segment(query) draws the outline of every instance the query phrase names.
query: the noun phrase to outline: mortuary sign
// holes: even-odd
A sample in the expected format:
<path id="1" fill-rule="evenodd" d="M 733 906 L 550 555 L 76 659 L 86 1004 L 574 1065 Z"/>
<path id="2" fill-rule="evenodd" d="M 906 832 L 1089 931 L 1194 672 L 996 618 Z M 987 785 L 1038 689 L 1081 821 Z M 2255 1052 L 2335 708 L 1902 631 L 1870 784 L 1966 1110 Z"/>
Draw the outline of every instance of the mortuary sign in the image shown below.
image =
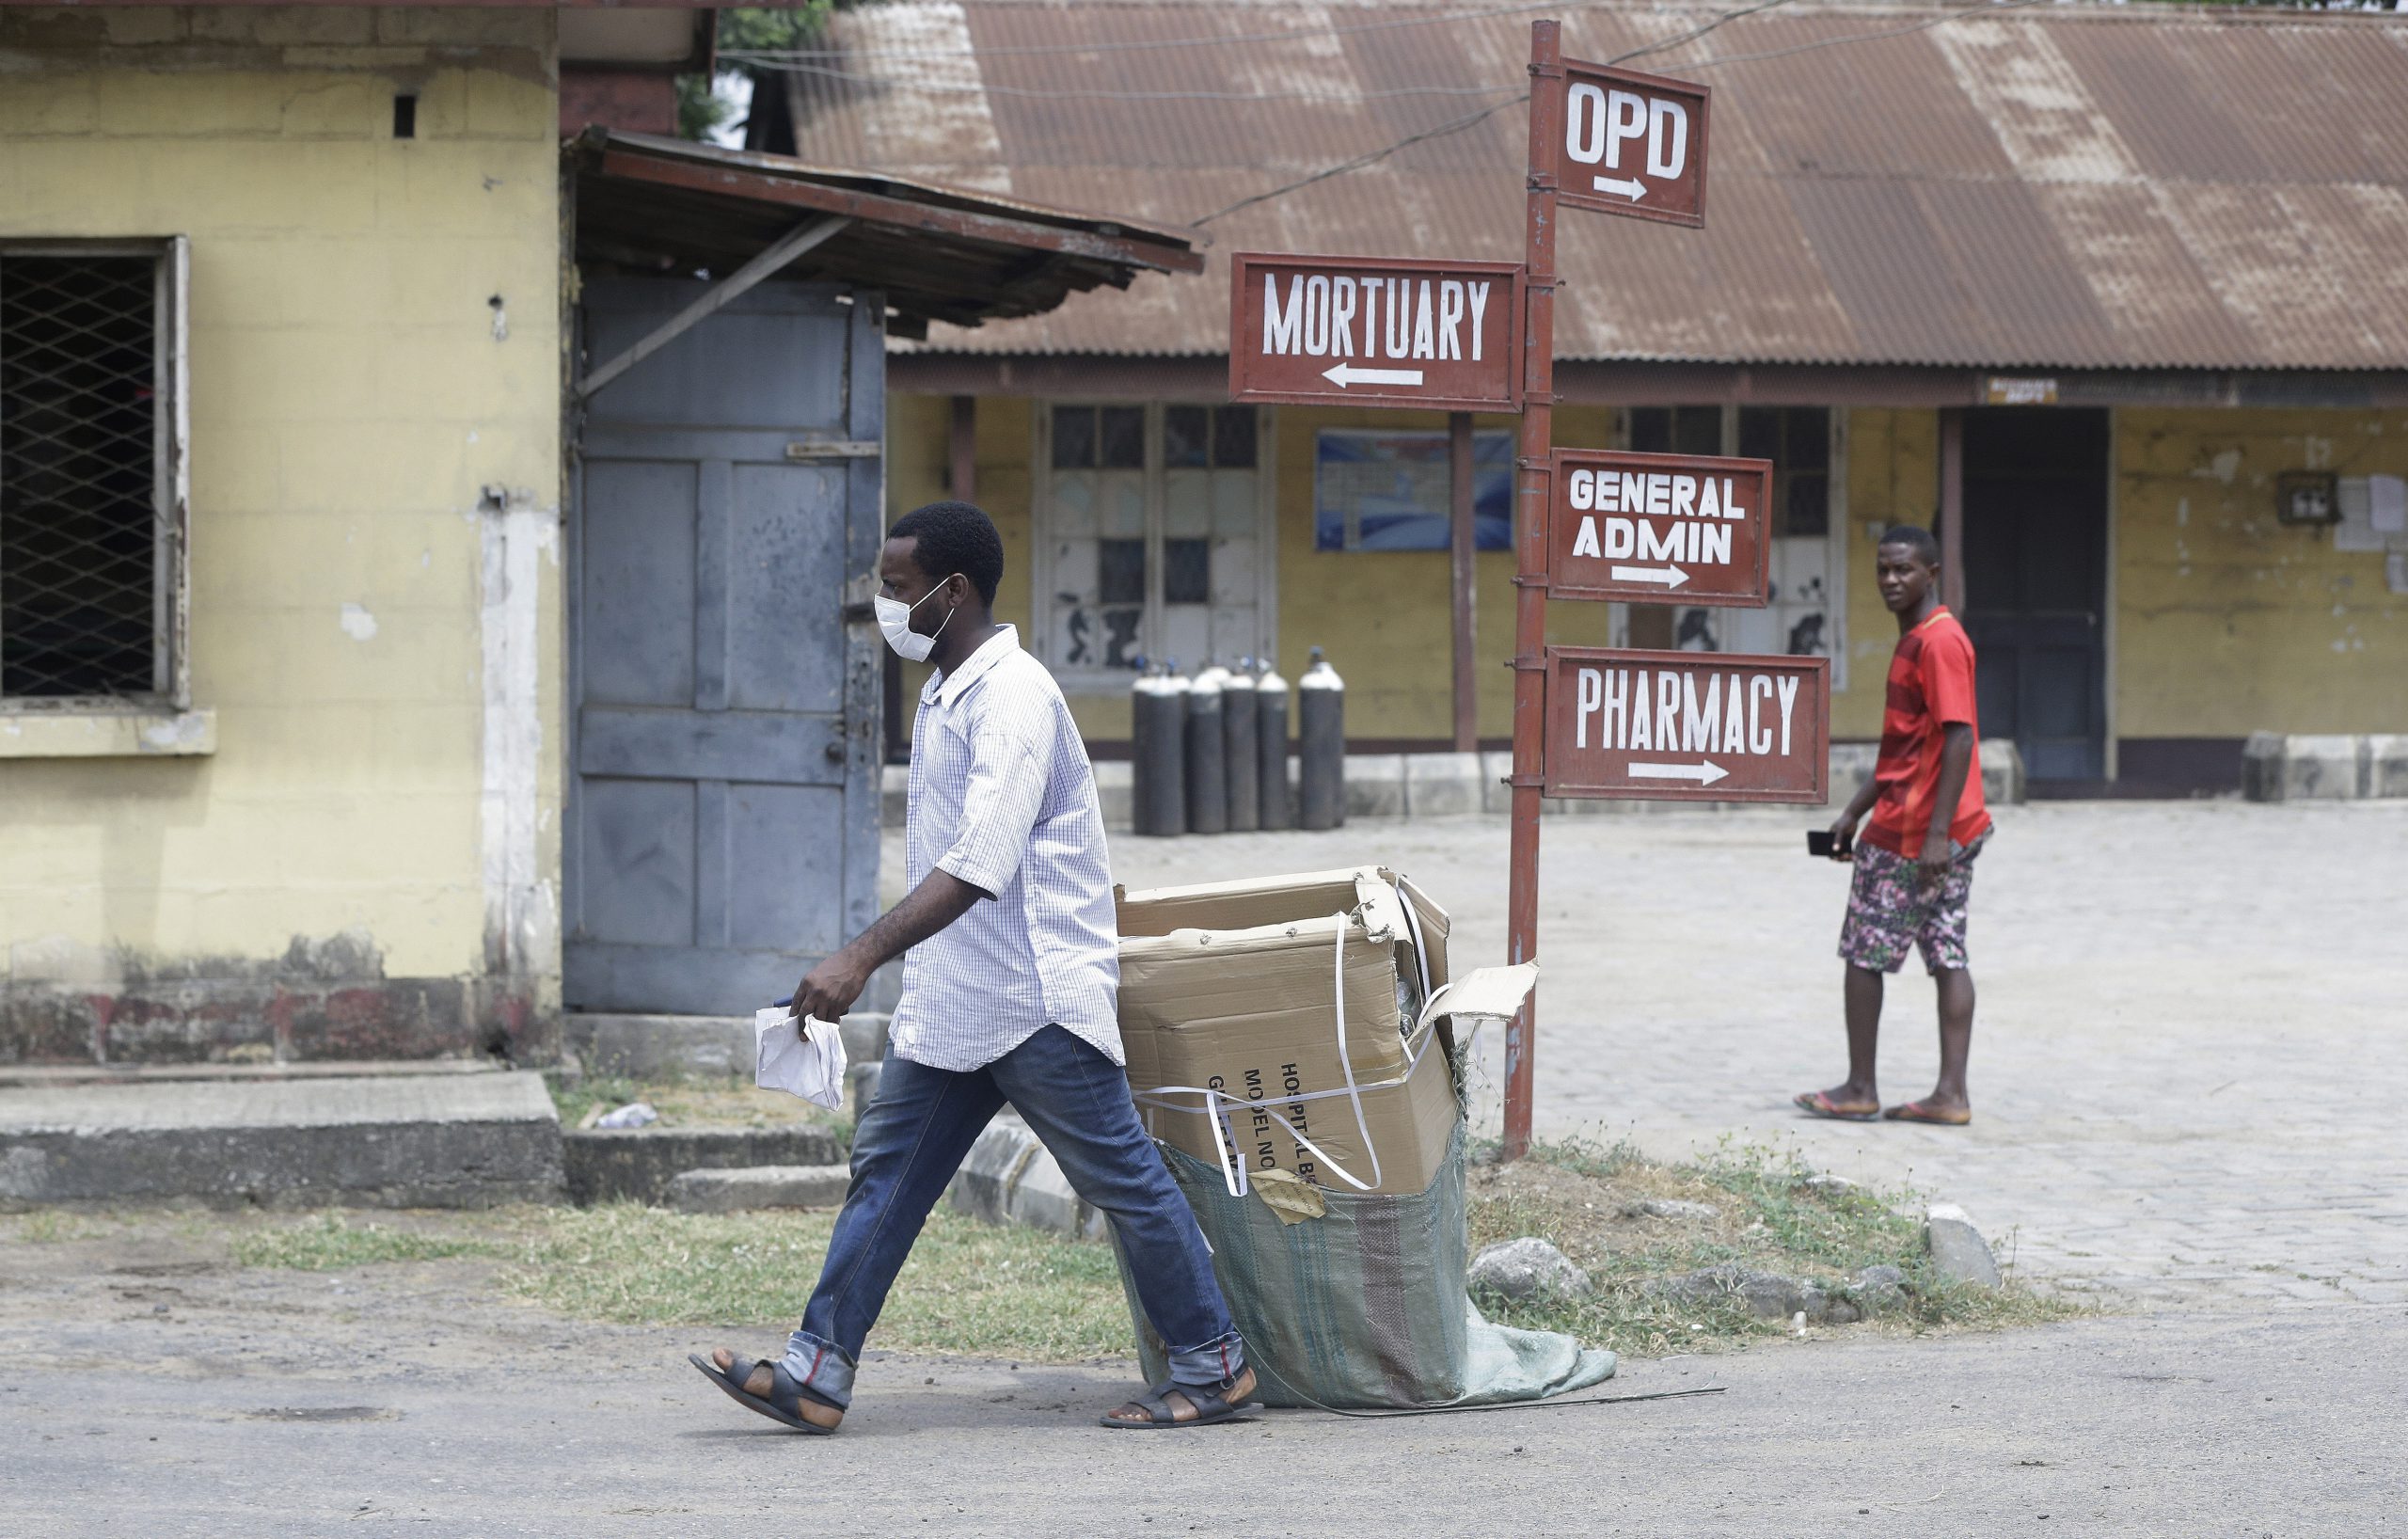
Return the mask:
<path id="1" fill-rule="evenodd" d="M 1547 648 L 1544 794 L 1568 798 L 1822 803 L 1828 800 L 1829 661 L 1825 658 L 1566 647 Z"/>
<path id="2" fill-rule="evenodd" d="M 1232 259 L 1230 393 L 1232 401 L 1509 411 L 1519 409 L 1521 267 L 1509 263 L 1238 253 Z"/>
<path id="3" fill-rule="evenodd" d="M 1560 83 L 1550 83 L 1564 93 L 1560 120 L 1563 125 L 1557 172 L 1558 195 L 1566 206 L 1694 227 L 1703 225 L 1710 90 L 1705 87 L 1660 76 L 1565 58 Z"/>
<path id="4" fill-rule="evenodd" d="M 1767 460 L 1569 449 L 1553 451 L 1547 585 L 1549 597 L 1762 608 L 1767 601 L 1768 521 L 1774 469 Z"/>

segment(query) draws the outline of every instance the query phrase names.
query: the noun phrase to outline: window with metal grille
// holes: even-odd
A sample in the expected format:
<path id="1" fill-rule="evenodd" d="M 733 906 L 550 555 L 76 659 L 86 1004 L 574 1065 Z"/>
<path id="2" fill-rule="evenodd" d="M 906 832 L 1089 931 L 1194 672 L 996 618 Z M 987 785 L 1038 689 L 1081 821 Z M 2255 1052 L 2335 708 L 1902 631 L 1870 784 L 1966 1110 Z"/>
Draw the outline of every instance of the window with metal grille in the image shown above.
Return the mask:
<path id="1" fill-rule="evenodd" d="M 182 643 L 184 438 L 182 325 L 185 254 L 182 239 L 140 243 L 0 243 L 0 702 L 18 706 L 185 705 L 188 694 Z"/>

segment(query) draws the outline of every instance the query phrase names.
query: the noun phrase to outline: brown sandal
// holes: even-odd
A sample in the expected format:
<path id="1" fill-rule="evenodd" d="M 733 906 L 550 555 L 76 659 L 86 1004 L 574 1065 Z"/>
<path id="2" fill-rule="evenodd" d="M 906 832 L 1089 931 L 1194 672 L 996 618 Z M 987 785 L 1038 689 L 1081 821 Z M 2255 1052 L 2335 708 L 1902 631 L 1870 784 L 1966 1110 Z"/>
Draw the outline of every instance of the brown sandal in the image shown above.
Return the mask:
<path id="1" fill-rule="evenodd" d="M 1881 1114 L 1877 1104 L 1859 1107 L 1843 1105 L 1830 1101 L 1826 1092 L 1817 1090 L 1799 1094 L 1793 1098 L 1793 1104 L 1812 1117 L 1823 1119 L 1856 1121 L 1872 1121 Z"/>
<path id="2" fill-rule="evenodd" d="M 1971 1110 L 1936 1110 L 1917 1102 L 1909 1102 L 1889 1108 L 1880 1115 L 1886 1119 L 1942 1126 L 1962 1126 L 1971 1122 Z"/>

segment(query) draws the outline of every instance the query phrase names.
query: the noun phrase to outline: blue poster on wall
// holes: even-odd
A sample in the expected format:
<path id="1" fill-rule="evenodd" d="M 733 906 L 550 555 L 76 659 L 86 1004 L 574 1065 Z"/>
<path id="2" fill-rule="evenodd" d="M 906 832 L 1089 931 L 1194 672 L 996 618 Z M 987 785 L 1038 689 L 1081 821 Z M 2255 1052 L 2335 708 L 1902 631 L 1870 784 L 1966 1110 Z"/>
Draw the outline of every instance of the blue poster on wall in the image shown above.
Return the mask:
<path id="1" fill-rule="evenodd" d="M 1316 436 L 1315 499 L 1315 547 L 1322 550 L 1379 551 L 1443 551 L 1450 548 L 1450 467 L 1448 434 L 1434 431 L 1323 429 Z M 1476 546 L 1481 550 L 1508 551 L 1512 547 L 1513 435 L 1505 430 L 1475 433 L 1473 483 Z"/>

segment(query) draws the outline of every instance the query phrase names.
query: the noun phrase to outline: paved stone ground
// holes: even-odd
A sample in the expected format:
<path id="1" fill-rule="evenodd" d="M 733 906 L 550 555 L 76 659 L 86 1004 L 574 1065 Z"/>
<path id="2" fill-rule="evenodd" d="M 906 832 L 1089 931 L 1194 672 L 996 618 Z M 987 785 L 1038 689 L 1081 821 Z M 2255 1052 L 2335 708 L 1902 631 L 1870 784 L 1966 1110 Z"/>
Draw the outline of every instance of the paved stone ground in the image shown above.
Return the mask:
<path id="1" fill-rule="evenodd" d="M 1549 818 L 1544 835 L 1537 1118 L 1541 1133 L 1588 1132 L 1672 1152 L 1721 1137 L 1795 1144 L 1814 1166 L 1863 1179 L 1910 1182 L 1965 1206 L 2030 1276 L 2147 1299 L 2408 1302 L 2408 803 L 2267 805 L 2215 803 L 2047 803 L 2004 809 L 1975 880 L 1971 945 L 1980 997 L 1972 1070 L 1976 1122 L 1960 1130 L 1808 1121 L 1786 1104 L 1794 1092 L 1833 1084 L 1846 1072 L 1835 944 L 1847 871 L 1804 856 L 1800 831 L 1828 819 L 1815 809 Z M 1380 861 L 1409 872 L 1453 912 L 1459 958 L 1502 960 L 1507 830 L 1499 818 L 1167 841 L 1116 837 L 1116 876 L 1133 886 Z M 1890 989 L 1882 1060 L 1884 1096 L 1894 1103 L 1928 1090 L 1937 1062 L 1931 984 L 1913 961 Z M 1486 1040 L 1482 1119 L 1495 1126 L 1499 1043 Z"/>

